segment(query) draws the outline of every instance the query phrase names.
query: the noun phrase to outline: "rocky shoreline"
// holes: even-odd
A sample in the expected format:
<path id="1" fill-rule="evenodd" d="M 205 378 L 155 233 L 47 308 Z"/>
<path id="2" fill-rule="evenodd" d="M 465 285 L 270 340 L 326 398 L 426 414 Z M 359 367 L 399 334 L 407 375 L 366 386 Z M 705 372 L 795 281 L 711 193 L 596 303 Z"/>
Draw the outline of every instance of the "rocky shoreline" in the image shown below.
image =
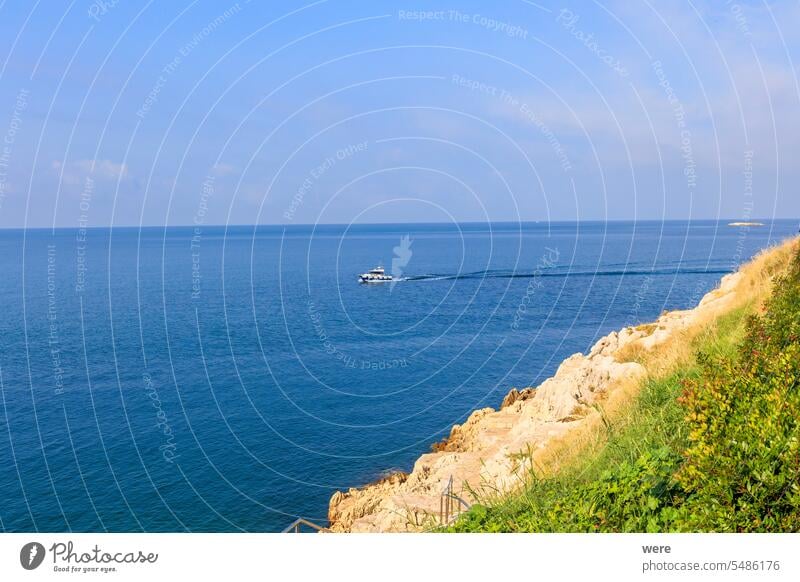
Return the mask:
<path id="1" fill-rule="evenodd" d="M 409 532 L 422 531 L 440 525 L 440 496 L 452 477 L 454 493 L 471 503 L 478 500 L 507 493 L 521 486 L 530 473 L 531 467 L 556 442 L 598 418 L 604 402 L 627 389 L 635 389 L 648 374 L 648 370 L 631 356 L 651 352 L 659 346 L 741 305 L 747 288 L 754 284 L 741 270 L 723 277 L 718 287 L 704 296 L 697 307 L 689 310 L 666 312 L 654 322 L 613 332 L 599 340 L 587 355 L 575 354 L 563 361 L 555 375 L 535 388 L 513 389 L 506 395 L 499 410 L 485 408 L 474 411 L 462 425 L 454 425 L 447 439 L 435 445 L 433 452 L 420 456 L 410 473 L 396 473 L 364 487 L 334 493 L 330 501 L 328 515 L 331 532 Z M 763 262 L 767 251 L 750 263 Z"/>

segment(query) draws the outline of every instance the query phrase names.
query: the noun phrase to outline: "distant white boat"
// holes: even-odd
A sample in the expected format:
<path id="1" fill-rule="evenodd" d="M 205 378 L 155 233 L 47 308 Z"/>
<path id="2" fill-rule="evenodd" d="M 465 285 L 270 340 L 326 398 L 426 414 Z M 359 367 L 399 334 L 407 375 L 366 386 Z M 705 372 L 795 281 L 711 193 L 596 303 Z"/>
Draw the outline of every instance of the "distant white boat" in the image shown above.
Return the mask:
<path id="1" fill-rule="evenodd" d="M 378 266 L 365 273 L 359 275 L 359 281 L 362 283 L 380 283 L 392 281 L 392 276 L 385 274 L 384 268 L 382 266 Z"/>
<path id="2" fill-rule="evenodd" d="M 745 227 L 764 226 L 764 223 L 760 222 L 741 221 L 739 222 L 734 222 L 728 223 L 728 226 L 735 227 Z"/>

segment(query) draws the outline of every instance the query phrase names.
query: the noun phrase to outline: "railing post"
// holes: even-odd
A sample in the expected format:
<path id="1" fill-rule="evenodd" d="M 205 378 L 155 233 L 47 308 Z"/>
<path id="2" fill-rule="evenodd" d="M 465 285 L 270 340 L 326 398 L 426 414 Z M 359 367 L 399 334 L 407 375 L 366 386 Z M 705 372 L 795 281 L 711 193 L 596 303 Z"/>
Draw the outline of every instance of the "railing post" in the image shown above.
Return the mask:
<path id="1" fill-rule="evenodd" d="M 439 522 L 441 526 L 446 526 L 461 513 L 463 509 L 469 510 L 471 505 L 454 493 L 453 478 L 451 475 L 445 487 L 440 494 Z"/>

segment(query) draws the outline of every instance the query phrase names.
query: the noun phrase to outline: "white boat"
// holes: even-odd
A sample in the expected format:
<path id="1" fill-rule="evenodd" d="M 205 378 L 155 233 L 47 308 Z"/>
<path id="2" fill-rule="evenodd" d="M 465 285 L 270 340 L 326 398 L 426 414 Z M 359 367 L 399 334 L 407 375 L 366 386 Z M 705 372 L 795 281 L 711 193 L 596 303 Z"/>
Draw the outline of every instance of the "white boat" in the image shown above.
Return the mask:
<path id="1" fill-rule="evenodd" d="M 378 266 L 365 273 L 359 275 L 359 281 L 362 283 L 380 283 L 392 281 L 392 276 L 385 274 L 384 268 L 382 266 Z"/>

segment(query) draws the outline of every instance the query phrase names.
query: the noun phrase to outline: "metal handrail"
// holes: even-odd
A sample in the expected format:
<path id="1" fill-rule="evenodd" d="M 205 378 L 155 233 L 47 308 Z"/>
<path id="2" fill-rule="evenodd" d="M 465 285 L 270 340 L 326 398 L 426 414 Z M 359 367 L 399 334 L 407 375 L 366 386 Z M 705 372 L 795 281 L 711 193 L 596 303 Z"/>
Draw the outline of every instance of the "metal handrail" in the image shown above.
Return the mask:
<path id="1" fill-rule="evenodd" d="M 439 517 L 440 525 L 447 525 L 456 519 L 462 512 L 470 509 L 471 505 L 462 498 L 453 492 L 453 478 L 451 474 L 447 484 L 440 495 L 440 506 Z"/>
<path id="2" fill-rule="evenodd" d="M 453 491 L 453 476 L 451 475 L 445 487 L 440 494 L 440 498 L 439 519 L 440 525 L 448 525 L 458 517 L 461 513 L 470 509 L 471 505 Z M 280 533 L 301 533 L 302 526 L 306 526 L 318 532 L 328 531 L 328 529 L 303 518 L 298 518 Z"/>
<path id="3" fill-rule="evenodd" d="M 303 518 L 297 518 L 294 522 L 284 529 L 281 533 L 301 533 L 301 526 L 305 526 L 309 527 L 314 530 L 319 532 L 323 531 L 327 531 L 327 528 L 318 525 L 314 523 Z"/>

